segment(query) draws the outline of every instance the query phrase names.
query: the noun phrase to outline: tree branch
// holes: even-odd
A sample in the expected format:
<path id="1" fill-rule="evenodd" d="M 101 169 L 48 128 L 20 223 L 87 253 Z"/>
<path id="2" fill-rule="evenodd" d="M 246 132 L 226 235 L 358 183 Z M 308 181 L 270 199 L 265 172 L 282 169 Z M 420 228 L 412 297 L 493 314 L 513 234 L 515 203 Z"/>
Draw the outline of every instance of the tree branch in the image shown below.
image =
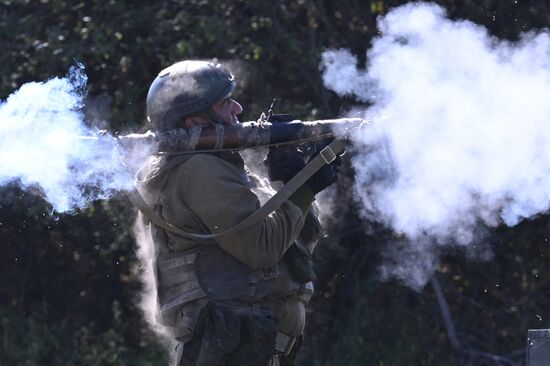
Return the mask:
<path id="1" fill-rule="evenodd" d="M 435 275 L 430 279 L 430 284 L 435 293 L 440 310 L 442 316 L 449 340 L 454 350 L 459 354 L 465 354 L 476 357 L 482 357 L 492 361 L 499 365 L 517 366 L 519 364 L 507 357 L 493 354 L 468 348 L 463 348 L 458 337 L 452 316 L 442 288 L 439 281 Z"/>
<path id="2" fill-rule="evenodd" d="M 452 317 L 450 311 L 449 307 L 440 284 L 435 274 L 430 281 L 431 286 L 436 296 L 437 300 L 447 333 L 450 342 L 453 348 L 457 351 L 462 351 L 462 347 L 458 338 Z"/>

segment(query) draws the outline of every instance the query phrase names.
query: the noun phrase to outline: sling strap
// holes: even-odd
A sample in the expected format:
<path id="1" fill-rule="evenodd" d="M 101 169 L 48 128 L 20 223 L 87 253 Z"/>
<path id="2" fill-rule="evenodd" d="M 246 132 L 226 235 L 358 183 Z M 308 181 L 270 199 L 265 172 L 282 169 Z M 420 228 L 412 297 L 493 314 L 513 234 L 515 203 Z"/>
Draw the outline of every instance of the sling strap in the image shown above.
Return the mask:
<path id="1" fill-rule="evenodd" d="M 219 233 L 211 234 L 202 234 L 187 232 L 160 217 L 159 215 L 150 208 L 136 188 L 127 192 L 128 197 L 133 204 L 152 222 L 156 225 L 170 232 L 175 233 L 185 238 L 193 240 L 208 240 L 218 238 L 225 235 L 243 230 L 265 219 L 271 213 L 281 206 L 299 188 L 324 165 L 332 163 L 344 149 L 346 144 L 344 140 L 336 139 L 321 150 L 319 154 L 315 157 L 268 201 L 256 211 L 251 214 L 238 224 L 227 230 Z"/>

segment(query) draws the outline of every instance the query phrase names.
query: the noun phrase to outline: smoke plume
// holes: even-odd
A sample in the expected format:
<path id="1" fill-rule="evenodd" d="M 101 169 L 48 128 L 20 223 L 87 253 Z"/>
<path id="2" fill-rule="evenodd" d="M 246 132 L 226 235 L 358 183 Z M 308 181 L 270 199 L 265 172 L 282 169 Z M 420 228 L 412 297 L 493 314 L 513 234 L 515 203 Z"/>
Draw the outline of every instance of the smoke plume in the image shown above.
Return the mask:
<path id="1" fill-rule="evenodd" d="M 109 197 L 114 192 L 131 187 L 132 181 L 126 173 L 119 157 L 115 140 L 106 135 L 98 139 L 83 138 L 97 135 L 98 131 L 85 126 L 82 110 L 85 95 L 87 78 L 82 65 L 78 64 L 70 69 L 66 77 L 51 79 L 45 82 L 33 82 L 25 84 L 4 101 L 0 102 L 0 184 L 16 181 L 23 187 L 38 186 L 56 211 L 60 212 L 82 207 L 91 200 Z"/>
<path id="2" fill-rule="evenodd" d="M 352 137 L 357 154 L 353 162 L 356 175 L 355 193 L 363 208 L 362 214 L 366 219 L 382 221 L 392 228 L 407 244 L 400 243 L 392 249 L 391 264 L 382 269 L 382 274 L 401 278 L 413 286 L 422 287 L 437 264 L 437 249 L 449 244 L 472 248 L 480 240 L 476 233 L 479 227 L 494 227 L 503 223 L 511 227 L 522 220 L 548 211 L 550 202 L 550 36 L 547 31 L 525 34 L 516 43 L 500 40 L 490 35 L 485 28 L 468 21 L 450 21 L 441 7 L 432 4 L 412 3 L 394 9 L 377 22 L 382 36 L 376 38 L 367 54 L 367 67 L 360 70 L 356 57 L 344 49 L 326 51 L 323 56 L 324 81 L 329 88 L 341 95 L 351 96 L 371 106 L 362 113 L 375 122 L 371 126 L 355 132 Z"/>

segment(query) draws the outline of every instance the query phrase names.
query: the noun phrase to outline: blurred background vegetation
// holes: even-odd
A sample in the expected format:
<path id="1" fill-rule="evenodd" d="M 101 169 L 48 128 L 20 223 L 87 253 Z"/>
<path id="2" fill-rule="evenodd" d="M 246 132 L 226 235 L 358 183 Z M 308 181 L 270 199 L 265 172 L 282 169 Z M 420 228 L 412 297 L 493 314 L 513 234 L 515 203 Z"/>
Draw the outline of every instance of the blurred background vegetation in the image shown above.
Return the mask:
<path id="1" fill-rule="evenodd" d="M 280 99 L 279 112 L 291 111 L 297 118 L 329 118 L 348 108 L 355 101 L 338 97 L 322 85 L 319 66 L 323 49 L 347 47 L 364 63 L 370 42 L 377 34 L 375 18 L 408 1 L 330 0 L 217 1 L 203 0 L 166 1 L 94 0 L 0 0 L 0 99 L 4 99 L 24 83 L 64 75 L 76 58 L 84 64 L 90 81 L 86 112 L 88 123 L 117 132 L 144 130 L 145 98 L 149 85 L 160 69 L 178 60 L 190 58 L 213 59 L 229 62 L 239 78 L 237 97 L 246 108 L 242 120 L 255 120 L 275 96 Z M 310 306 L 306 337 L 299 365 L 520 365 L 524 358 L 526 333 L 528 328 L 550 328 L 550 277 L 547 272 L 550 225 L 547 215 L 536 218 L 512 228 L 497 228 L 486 240 L 495 254 L 485 261 L 473 260 L 462 253 L 448 253 L 433 280 L 421 291 L 414 291 L 393 282 L 379 282 L 375 271 L 383 248 L 392 244 L 392 232 L 373 223 L 360 222 L 344 178 L 337 187 L 344 203 L 329 224 L 331 236 L 321 244 L 315 257 L 318 276 L 317 291 Z M 136 212 L 124 198 L 92 203 L 87 209 L 71 214 L 56 215 L 32 190 L 22 191 L 15 183 L 0 187 L 0 235 L 3 253 L 0 257 L 0 366 L 23 365 L 168 365 L 167 352 L 146 325 L 137 306 L 140 288 L 135 243 L 130 230 Z M 469 19 L 486 26 L 493 35 L 514 41 L 522 33 L 550 26 L 550 7 L 545 0 L 438 0 L 453 19 Z"/>

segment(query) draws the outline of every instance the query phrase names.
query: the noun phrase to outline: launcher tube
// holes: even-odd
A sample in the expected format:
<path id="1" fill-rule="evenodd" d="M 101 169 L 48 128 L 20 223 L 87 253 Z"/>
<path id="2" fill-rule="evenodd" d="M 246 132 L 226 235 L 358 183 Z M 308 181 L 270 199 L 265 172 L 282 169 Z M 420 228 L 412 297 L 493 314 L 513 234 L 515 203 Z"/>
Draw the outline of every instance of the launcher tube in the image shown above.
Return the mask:
<path id="1" fill-rule="evenodd" d="M 247 122 L 231 125 L 216 125 L 212 127 L 195 127 L 188 129 L 177 129 L 155 134 L 151 132 L 144 134 L 134 134 L 118 137 L 120 143 L 126 148 L 147 143 L 156 145 L 156 151 L 164 153 L 175 153 L 189 151 L 214 150 L 243 149 L 251 147 L 303 142 L 311 140 L 317 140 L 337 135 L 343 135 L 351 128 L 367 123 L 365 119 L 355 118 L 335 119 L 311 121 L 301 121 L 297 120 L 279 123 L 257 122 Z"/>

